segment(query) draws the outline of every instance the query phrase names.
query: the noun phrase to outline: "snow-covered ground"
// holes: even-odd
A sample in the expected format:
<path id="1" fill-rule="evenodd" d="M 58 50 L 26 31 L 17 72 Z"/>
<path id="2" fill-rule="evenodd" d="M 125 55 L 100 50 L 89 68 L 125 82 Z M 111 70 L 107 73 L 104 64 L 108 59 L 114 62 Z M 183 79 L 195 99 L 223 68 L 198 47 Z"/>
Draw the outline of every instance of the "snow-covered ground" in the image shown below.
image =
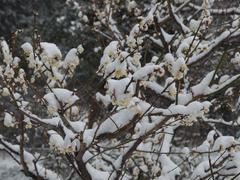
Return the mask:
<path id="1" fill-rule="evenodd" d="M 10 158 L 8 154 L 5 153 L 0 151 L 0 180 L 30 180 L 30 178 L 28 178 L 22 173 L 20 168 L 16 162 Z"/>

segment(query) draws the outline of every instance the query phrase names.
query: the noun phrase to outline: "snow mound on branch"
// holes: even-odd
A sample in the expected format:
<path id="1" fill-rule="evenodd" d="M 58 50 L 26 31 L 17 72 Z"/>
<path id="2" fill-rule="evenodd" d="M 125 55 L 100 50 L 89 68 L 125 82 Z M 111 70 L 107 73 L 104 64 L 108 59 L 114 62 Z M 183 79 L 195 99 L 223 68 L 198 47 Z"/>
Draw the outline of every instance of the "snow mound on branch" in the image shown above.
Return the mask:
<path id="1" fill-rule="evenodd" d="M 43 54 L 47 56 L 47 57 L 51 59 L 55 59 L 55 58 L 59 60 L 63 57 L 62 56 L 61 52 L 58 47 L 54 44 L 53 43 L 41 42 L 40 44 Z"/>
<path id="2" fill-rule="evenodd" d="M 79 98 L 79 97 L 74 94 L 75 93 L 71 91 L 66 89 L 56 88 L 51 90 L 53 91 L 49 93 L 44 96 L 44 98 L 48 103 L 48 105 L 57 106 L 59 108 L 60 108 L 60 104 L 59 104 L 60 102 L 66 104 L 70 106 L 71 105 L 76 102 Z"/>

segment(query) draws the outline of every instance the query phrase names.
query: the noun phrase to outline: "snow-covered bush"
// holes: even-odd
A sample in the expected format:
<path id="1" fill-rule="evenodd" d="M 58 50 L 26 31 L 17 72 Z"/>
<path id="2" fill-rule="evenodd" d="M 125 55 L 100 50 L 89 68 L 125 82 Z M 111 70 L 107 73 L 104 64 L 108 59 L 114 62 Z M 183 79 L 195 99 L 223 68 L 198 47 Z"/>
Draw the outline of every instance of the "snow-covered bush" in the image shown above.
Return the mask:
<path id="1" fill-rule="evenodd" d="M 225 13 L 220 9 L 214 9 L 214 1 L 203 0 L 200 5 L 187 1 L 155 1 L 138 3 L 134 1 L 105 1 L 101 3 L 92 2 L 92 10 L 97 19 L 89 17 L 78 8 L 80 17 L 83 22 L 92 24 L 95 32 L 107 38 L 108 46 L 100 47 L 102 54 L 96 74 L 103 78 L 96 87 L 96 93 L 88 111 L 80 111 L 84 103 L 80 97 L 82 92 L 77 84 L 68 86 L 75 77 L 76 68 L 81 65 L 80 60 L 89 50 L 80 45 L 71 49 L 64 55 L 55 44 L 47 42 L 40 42 L 37 33 L 33 37 L 33 41 L 24 43 L 18 48 L 13 44 L 9 45 L 5 40 L 1 40 L 0 93 L 3 130 L 12 129 L 18 133 L 15 141 L 9 136 L 0 135 L 0 150 L 6 151 L 21 167 L 25 175 L 37 179 L 71 179 L 71 178 L 100 180 L 113 179 L 157 179 L 161 180 L 188 179 L 236 179 L 240 177 L 240 139 L 235 135 L 227 134 L 219 129 L 219 124 L 226 126 L 238 126 L 239 118 L 225 119 L 214 116 L 221 105 L 221 100 L 235 96 L 235 104 L 230 111 L 238 111 L 238 85 L 240 77 L 238 66 L 239 54 L 239 44 L 231 46 L 240 35 L 239 13 L 237 9 L 227 9 Z M 67 175 L 45 165 L 47 154 L 42 154 L 27 145 L 27 141 L 34 141 L 30 135 L 31 130 L 42 130 L 41 138 L 50 153 L 67 161 L 67 166 L 71 171 Z M 196 128 L 199 123 L 203 124 L 210 130 L 205 137 L 199 138 L 204 140 L 195 144 L 176 143 L 176 132 Z M 221 27 L 216 29 L 215 16 L 223 13 L 231 14 Z M 121 20 L 129 25 L 130 29 L 118 28 L 117 14 L 125 9 Z M 73 4 L 78 7 L 76 1 L 67 1 Z M 42 113 L 38 113 L 35 109 L 41 109 Z M 103 28 L 109 29 L 104 33 Z M 19 49 L 19 54 L 14 49 Z"/>

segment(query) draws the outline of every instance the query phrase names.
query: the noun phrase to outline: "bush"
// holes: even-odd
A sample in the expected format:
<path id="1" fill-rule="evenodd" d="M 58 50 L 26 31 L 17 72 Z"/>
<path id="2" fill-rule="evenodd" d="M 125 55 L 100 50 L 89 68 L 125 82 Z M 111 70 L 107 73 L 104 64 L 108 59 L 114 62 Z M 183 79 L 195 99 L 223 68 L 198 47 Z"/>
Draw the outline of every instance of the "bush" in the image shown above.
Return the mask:
<path id="1" fill-rule="evenodd" d="M 238 133 L 229 134 L 227 129 L 238 127 L 239 83 L 240 76 L 239 72 L 240 56 L 238 40 L 240 36 L 239 8 L 218 9 L 218 2 L 205 0 L 200 4 L 184 1 L 139 1 L 105 1 L 92 1 L 87 9 L 81 9 L 82 5 L 74 1 L 67 1 L 68 5 L 79 12 L 81 26 L 85 37 L 90 34 L 99 38 L 88 40 L 97 43 L 89 45 L 87 41 L 68 51 L 64 58 L 59 48 L 53 43 L 41 42 L 38 31 L 33 32 L 32 42 L 25 42 L 19 48 L 15 42 L 18 34 L 14 34 L 10 46 L 5 40 L 1 40 L 1 59 L 0 74 L 2 125 L 3 132 L 0 138 L 0 149 L 6 152 L 19 164 L 25 175 L 37 179 L 69 179 L 73 178 L 90 179 L 209 179 L 239 178 L 240 166 L 238 160 L 240 156 Z M 99 50 L 102 54 L 96 74 L 101 77 L 100 82 L 94 84 L 95 96 L 91 97 L 86 88 L 76 84 L 82 60 L 88 57 L 98 57 Z M 8 132 L 8 128 L 18 135 L 15 140 Z M 88 101 L 82 101 L 83 94 L 90 97 Z M 38 146 L 34 140 L 38 136 Z M 60 161 L 59 170 L 56 166 Z M 193 137 L 198 139 L 193 143 Z M 224 18 L 219 21 L 224 13 Z M 205 129 L 197 131 L 201 127 Z M 42 147 L 46 152 L 41 151 Z"/>

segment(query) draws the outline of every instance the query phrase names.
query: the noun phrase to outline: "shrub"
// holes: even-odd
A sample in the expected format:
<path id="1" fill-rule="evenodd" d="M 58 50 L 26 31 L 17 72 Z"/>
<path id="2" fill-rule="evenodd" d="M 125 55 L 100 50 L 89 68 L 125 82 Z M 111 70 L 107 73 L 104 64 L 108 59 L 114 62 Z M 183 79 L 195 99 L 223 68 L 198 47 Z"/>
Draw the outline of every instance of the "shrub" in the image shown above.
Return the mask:
<path id="1" fill-rule="evenodd" d="M 240 35 L 238 9 L 232 8 L 223 10 L 214 8 L 215 3 L 204 0 L 201 5 L 194 4 L 189 1 L 157 1 L 137 3 L 133 1 L 120 2 L 121 1 L 92 2 L 92 18 L 80 12 L 80 17 L 99 34 L 105 38 L 108 45 L 100 48 L 102 55 L 97 73 L 102 79 L 96 86 L 96 94 L 89 103 L 90 109 L 81 111 L 83 104 L 80 97 L 85 88 L 78 88 L 78 84 L 70 84 L 74 80 L 77 66 L 81 66 L 80 59 L 85 48 L 86 54 L 92 51 L 80 45 L 68 51 L 64 58 L 58 47 L 54 43 L 41 42 L 36 33 L 31 43 L 27 42 L 17 48 L 12 43 L 10 48 L 6 41 L 1 40 L 2 62 L 0 73 L 1 101 L 1 110 L 4 114 L 3 120 L 4 130 L 12 127 L 18 134 L 16 142 L 9 135 L 0 137 L 0 149 L 7 152 L 22 168 L 25 175 L 37 179 L 57 179 L 77 177 L 81 179 L 185 179 L 212 179 L 237 178 L 240 174 L 240 166 L 238 161 L 240 157 L 239 140 L 236 135 L 223 134 L 220 124 L 226 126 L 239 126 L 237 117 L 221 119 L 217 111 L 224 106 L 224 102 L 233 97 L 232 107 L 224 108 L 232 113 L 237 112 L 239 80 L 238 66 L 240 62 L 239 45 L 231 46 Z M 33 137 L 29 136 L 30 132 L 39 128 L 41 141 L 50 153 L 54 153 L 58 157 L 67 161 L 66 165 L 70 171 L 68 175 L 45 166 L 44 161 L 47 155 L 34 150 L 33 145 L 27 145 L 27 141 L 34 141 Z M 176 135 L 176 131 L 189 131 L 202 123 L 206 128 L 206 137 L 199 138 L 197 144 L 182 144 Z M 230 14 L 220 27 L 214 20 L 223 14 Z M 121 22 L 130 26 L 130 30 L 123 26 L 117 24 Z M 14 49 L 21 51 L 17 53 Z"/>

